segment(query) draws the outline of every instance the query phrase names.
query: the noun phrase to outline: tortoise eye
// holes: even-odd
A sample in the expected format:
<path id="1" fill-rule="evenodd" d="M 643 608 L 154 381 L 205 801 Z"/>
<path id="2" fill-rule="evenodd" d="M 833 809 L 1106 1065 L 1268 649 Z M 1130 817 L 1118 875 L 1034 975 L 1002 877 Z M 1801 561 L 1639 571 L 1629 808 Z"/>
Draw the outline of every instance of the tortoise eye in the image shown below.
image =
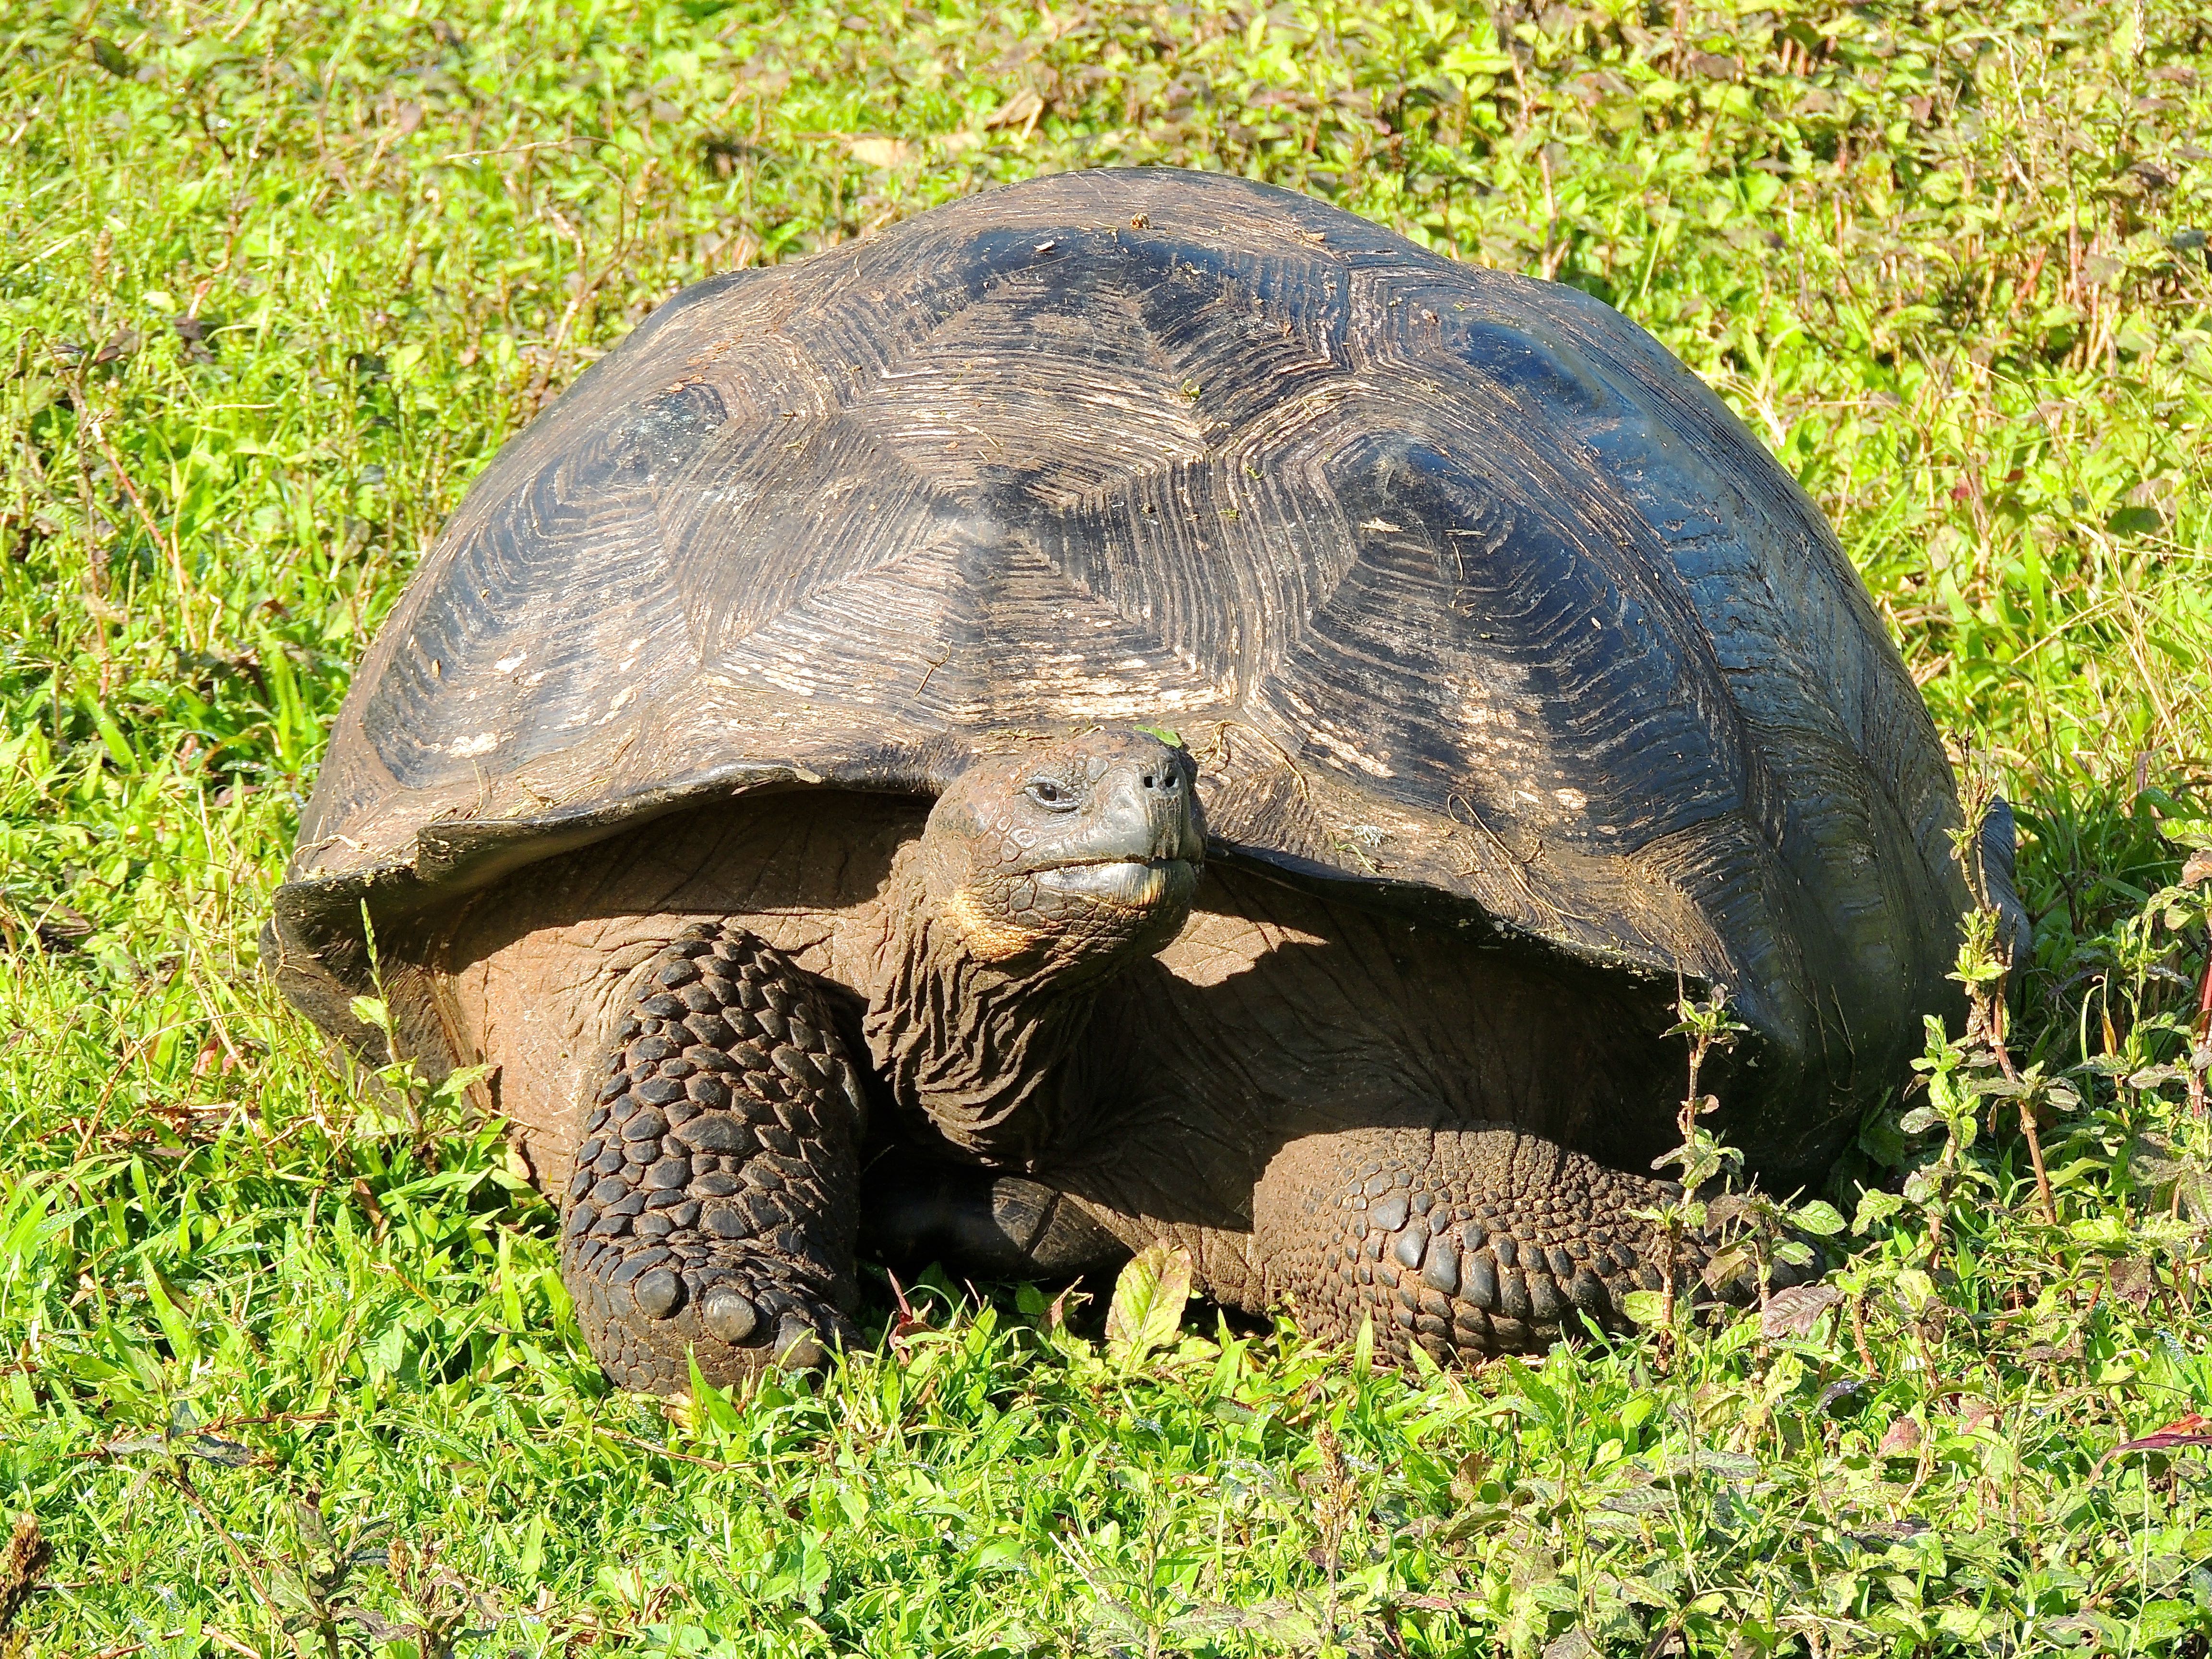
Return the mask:
<path id="1" fill-rule="evenodd" d="M 1030 799 L 1049 810 L 1057 811 L 1071 811 L 1076 803 L 1072 792 L 1058 782 L 1049 778 L 1039 777 L 1031 780 L 1024 792 Z"/>

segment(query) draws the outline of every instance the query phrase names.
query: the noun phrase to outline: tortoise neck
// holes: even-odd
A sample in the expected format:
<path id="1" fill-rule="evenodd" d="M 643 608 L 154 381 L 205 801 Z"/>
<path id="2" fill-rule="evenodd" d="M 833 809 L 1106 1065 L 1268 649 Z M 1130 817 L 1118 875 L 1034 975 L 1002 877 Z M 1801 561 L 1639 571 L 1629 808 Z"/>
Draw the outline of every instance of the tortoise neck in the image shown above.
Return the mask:
<path id="1" fill-rule="evenodd" d="M 1066 1135 L 1075 1093 L 1066 1063 L 1089 1026 L 1100 981 L 1094 974 L 1020 970 L 978 958 L 963 931 L 935 909 L 912 869 L 896 868 L 886 894 L 885 930 L 863 1030 L 873 1059 L 902 1109 L 921 1114 L 954 1146 L 994 1164 L 1024 1169 Z"/>

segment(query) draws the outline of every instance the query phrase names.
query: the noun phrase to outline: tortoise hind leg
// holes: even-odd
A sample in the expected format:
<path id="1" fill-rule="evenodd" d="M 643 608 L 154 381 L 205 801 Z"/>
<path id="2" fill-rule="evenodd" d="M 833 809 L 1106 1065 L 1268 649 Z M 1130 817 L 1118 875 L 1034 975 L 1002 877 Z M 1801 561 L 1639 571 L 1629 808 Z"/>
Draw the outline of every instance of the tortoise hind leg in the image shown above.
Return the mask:
<path id="1" fill-rule="evenodd" d="M 1620 1304 L 1629 1291 L 1661 1285 L 1657 1232 L 1632 1212 L 1658 1204 L 1668 1188 L 1506 1126 L 1479 1124 L 1434 1128 L 1364 1128 L 1307 1137 L 1287 1144 L 1271 1162 L 1255 1193 L 1255 1235 L 1272 1288 L 1291 1303 L 1310 1335 L 1346 1340 L 1371 1316 L 1377 1349 L 1403 1363 L 1415 1344 L 1439 1360 L 1538 1350 L 1589 1323 L 1607 1330 L 1626 1328 Z"/>
<path id="2" fill-rule="evenodd" d="M 820 1364 L 824 1344 L 849 1338 L 858 1207 L 857 1147 L 864 1115 L 859 1080 L 812 987 L 787 960 L 735 925 L 693 927 L 646 966 L 634 1004 L 617 1024 L 605 1079 L 587 1112 L 563 1220 L 562 1270 L 589 1345 L 612 1381 L 626 1389 L 668 1394 L 688 1387 L 691 1357 L 708 1382 L 726 1385 L 774 1363 Z"/>
<path id="3" fill-rule="evenodd" d="M 863 1176 L 866 1241 L 870 1255 L 899 1271 L 920 1270 L 934 1261 L 951 1273 L 989 1279 L 1060 1278 L 1117 1266 L 1130 1250 L 1071 1195 L 1030 1178 L 931 1158 L 896 1144 L 878 1155 Z"/>

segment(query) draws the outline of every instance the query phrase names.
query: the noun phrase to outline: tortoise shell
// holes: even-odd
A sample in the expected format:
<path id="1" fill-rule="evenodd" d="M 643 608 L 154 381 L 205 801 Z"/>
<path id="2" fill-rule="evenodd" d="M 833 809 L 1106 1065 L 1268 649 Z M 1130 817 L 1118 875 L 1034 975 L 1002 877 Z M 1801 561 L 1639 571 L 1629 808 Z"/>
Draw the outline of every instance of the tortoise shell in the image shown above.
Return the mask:
<path id="1" fill-rule="evenodd" d="M 1639 327 L 1575 289 L 1455 263 L 1337 209 L 1240 179 L 1146 168 L 1053 176 L 962 200 L 799 264 L 714 277 L 678 293 L 506 447 L 472 489 L 364 659 L 338 718 L 278 903 L 275 941 L 296 973 L 358 983 L 360 918 L 419 908 L 672 808 L 765 787 L 935 792 L 976 750 L 1038 731 L 1137 720 L 1171 727 L 1199 762 L 1212 855 L 1453 921 L 1498 946 L 1565 954 L 1630 975 L 1729 986 L 1773 1110 L 1827 1126 L 1901 1074 L 1923 1012 L 1941 1007 L 1964 889 L 1946 842 L 1960 815 L 1952 775 L 1923 702 L 1821 513 L 1718 399 Z"/>

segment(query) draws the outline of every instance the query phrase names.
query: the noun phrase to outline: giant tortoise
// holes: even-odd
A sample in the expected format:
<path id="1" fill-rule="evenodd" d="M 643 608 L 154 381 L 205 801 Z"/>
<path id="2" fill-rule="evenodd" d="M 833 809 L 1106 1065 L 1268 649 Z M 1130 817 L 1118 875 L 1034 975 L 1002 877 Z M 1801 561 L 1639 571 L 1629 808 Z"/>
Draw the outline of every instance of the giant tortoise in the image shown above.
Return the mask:
<path id="1" fill-rule="evenodd" d="M 1771 1188 L 1817 1179 L 1942 1011 L 1965 885 L 1950 857 L 1958 793 L 1925 708 L 1820 512 L 1714 396 L 1640 329 L 1577 289 L 1457 264 L 1328 205 L 1234 178 L 1149 169 L 1054 176 L 975 196 L 794 264 L 715 276 L 670 299 L 495 457 L 359 666 L 264 941 L 287 994 L 336 1039 L 370 1044 L 349 1001 L 372 983 L 366 916 L 399 1044 L 428 1070 L 495 1064 L 477 1091 L 562 1210 L 562 1267 L 592 1350 L 617 1383 L 661 1392 L 820 1355 L 848 1329 L 862 1249 L 935 1255 L 971 1273 L 1073 1274 L 1156 1240 L 1188 1247 L 1202 1290 L 1242 1310 L 1288 1305 L 1310 1333 L 1447 1358 L 1527 1349 L 1618 1318 L 1626 1292 L 1659 1283 L 1652 1159 L 1674 1142 L 1683 1044 L 1667 1036 L 1678 995 L 1725 985 L 1747 1033 L 1718 1075 L 1723 1126 Z"/>

